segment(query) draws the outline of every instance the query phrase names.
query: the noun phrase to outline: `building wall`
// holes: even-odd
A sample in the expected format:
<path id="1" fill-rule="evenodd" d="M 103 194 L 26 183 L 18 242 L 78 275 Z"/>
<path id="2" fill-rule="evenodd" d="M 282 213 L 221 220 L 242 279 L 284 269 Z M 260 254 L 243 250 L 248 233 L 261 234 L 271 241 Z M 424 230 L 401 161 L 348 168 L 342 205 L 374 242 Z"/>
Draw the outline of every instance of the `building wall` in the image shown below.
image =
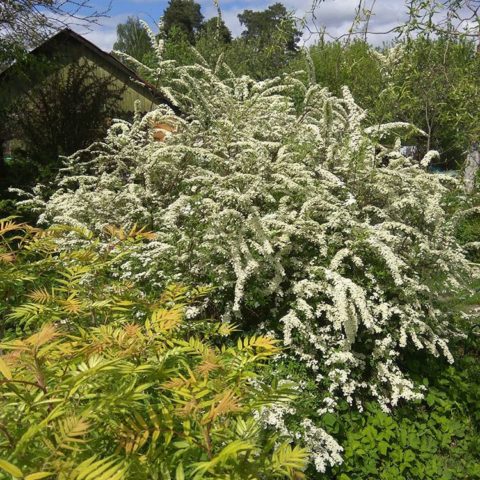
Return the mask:
<path id="1" fill-rule="evenodd" d="M 88 54 L 83 56 L 79 59 L 79 63 L 84 62 L 95 65 L 98 76 L 104 78 L 110 76 L 114 77 L 116 79 L 114 83 L 119 87 L 125 86 L 126 87 L 120 107 L 123 112 L 128 113 L 134 113 L 134 107 L 136 100 L 140 101 L 141 112 L 147 112 L 155 109 L 157 105 L 153 102 L 151 98 L 142 93 L 143 87 L 139 85 L 136 89 L 133 81 L 125 78 L 120 80 L 118 77 L 118 72 L 113 72 L 107 64 L 102 64 L 97 58 L 93 59 Z"/>
<path id="2" fill-rule="evenodd" d="M 51 72 L 65 69 L 74 62 L 87 62 L 95 65 L 99 76 L 105 77 L 110 75 L 116 79 L 115 83 L 119 86 L 127 87 L 120 106 L 125 113 L 133 113 L 135 101 L 140 100 L 142 112 L 148 112 L 156 107 L 154 96 L 145 86 L 136 83 L 126 71 L 112 63 L 85 46 L 70 38 L 63 39 L 61 38 L 46 45 L 41 55 L 52 62 Z M 39 84 L 48 82 L 50 74 L 46 72 L 37 72 L 35 69 L 31 72 L 16 69 L 14 65 L 1 80 L 0 84 L 1 104 L 6 104 L 20 97 L 29 90 Z"/>

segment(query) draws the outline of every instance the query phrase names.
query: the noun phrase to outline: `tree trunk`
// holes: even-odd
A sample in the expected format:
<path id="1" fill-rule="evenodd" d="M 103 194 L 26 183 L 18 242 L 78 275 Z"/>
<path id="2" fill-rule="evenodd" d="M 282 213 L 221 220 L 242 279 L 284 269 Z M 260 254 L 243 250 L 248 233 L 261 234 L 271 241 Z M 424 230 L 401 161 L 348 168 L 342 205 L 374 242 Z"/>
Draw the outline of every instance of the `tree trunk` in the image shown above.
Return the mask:
<path id="1" fill-rule="evenodd" d="M 477 172 L 480 167 L 480 157 L 479 144 L 477 143 L 473 143 L 470 151 L 466 158 L 464 176 L 464 183 L 465 189 L 467 193 L 472 193 L 475 187 L 475 180 Z"/>

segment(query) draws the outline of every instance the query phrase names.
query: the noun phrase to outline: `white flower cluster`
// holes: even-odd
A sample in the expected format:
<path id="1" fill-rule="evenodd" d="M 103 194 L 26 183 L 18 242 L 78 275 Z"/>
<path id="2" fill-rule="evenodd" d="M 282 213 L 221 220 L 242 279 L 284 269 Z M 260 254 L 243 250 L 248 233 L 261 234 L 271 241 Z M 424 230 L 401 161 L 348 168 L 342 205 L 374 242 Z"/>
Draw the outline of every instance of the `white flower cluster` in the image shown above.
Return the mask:
<path id="1" fill-rule="evenodd" d="M 343 448 L 337 443 L 333 437 L 328 434 L 322 429 L 314 425 L 313 421 L 310 419 L 304 419 L 301 424 L 303 432 L 298 436 L 305 444 L 309 446 L 311 453 L 311 459 L 317 471 L 317 472 L 324 473 L 328 467 L 342 463 L 342 455 Z"/>
<path id="2" fill-rule="evenodd" d="M 277 403 L 264 407 L 256 413 L 255 418 L 263 425 L 270 428 L 274 428 L 283 437 L 290 438 L 307 446 L 310 452 L 311 462 L 314 466 L 317 472 L 324 473 L 328 467 L 343 463 L 342 455 L 343 448 L 337 443 L 335 439 L 324 430 L 316 426 L 311 419 L 303 419 L 296 432 L 292 434 L 287 426 L 286 417 L 296 413 L 294 408 L 287 404 L 281 403 Z"/>
<path id="3" fill-rule="evenodd" d="M 427 154 L 421 164 L 400 154 L 400 141 L 392 149 L 381 144 L 384 132 L 403 130 L 404 123 L 364 129 L 364 113 L 355 103 L 347 88 L 339 99 L 317 84 L 305 85 L 296 74 L 261 82 L 245 77 L 235 78 L 221 59 L 213 70 L 205 62 L 184 68 L 163 60 L 150 73 L 157 76 L 166 94 L 179 109 L 181 116 L 164 106 L 131 124 L 123 121 L 113 126 L 106 140 L 70 157 L 52 197 L 45 202 L 37 191 L 31 201 L 42 209 L 42 221 L 100 228 L 113 223 L 120 226 L 143 225 L 157 233 L 155 242 L 138 246 L 120 271 L 121 276 L 155 285 L 170 281 L 215 284 L 216 309 L 226 318 L 249 322 L 258 317 L 283 337 L 291 355 L 306 363 L 326 393 L 325 409 L 333 408 L 339 396 L 359 405 L 366 396 L 375 397 L 386 410 L 403 399 L 417 398 L 421 392 L 400 367 L 400 358 L 407 349 L 423 350 L 451 359 L 447 344 L 449 327 L 436 300 L 447 291 L 451 295 L 468 266 L 442 206 L 442 198 L 456 180 L 426 172 L 424 167 L 435 154 Z M 154 122 L 174 124 L 176 132 L 160 143 L 151 140 Z"/>

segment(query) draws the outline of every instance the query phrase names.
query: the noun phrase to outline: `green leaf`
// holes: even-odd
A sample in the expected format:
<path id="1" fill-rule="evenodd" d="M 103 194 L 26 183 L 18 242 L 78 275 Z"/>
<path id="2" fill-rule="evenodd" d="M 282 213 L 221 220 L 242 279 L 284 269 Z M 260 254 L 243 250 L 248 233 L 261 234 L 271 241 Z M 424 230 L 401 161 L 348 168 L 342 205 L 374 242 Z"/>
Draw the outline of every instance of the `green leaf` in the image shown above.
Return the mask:
<path id="1" fill-rule="evenodd" d="M 75 469 L 73 477 L 76 480 L 118 480 L 124 477 L 125 470 L 122 463 L 118 463 L 117 459 L 110 457 L 98 460 L 96 456 L 93 456 L 83 462 Z"/>
<path id="2" fill-rule="evenodd" d="M 16 478 L 23 478 L 23 474 L 21 470 L 17 467 L 9 462 L 5 460 L 0 459 L 0 468 L 2 469 Z"/>
<path id="3" fill-rule="evenodd" d="M 409 463 L 415 460 L 415 453 L 411 450 L 406 450 L 404 454 L 404 461 L 405 463 Z"/>
<path id="4" fill-rule="evenodd" d="M 308 451 L 297 446 L 293 448 L 287 443 L 284 443 L 277 448 L 274 453 L 272 459 L 272 465 L 277 472 L 290 477 L 290 470 L 302 471 L 306 466 L 308 459 Z"/>
<path id="5" fill-rule="evenodd" d="M 229 444 L 222 449 L 214 458 L 209 461 L 202 462 L 198 462 L 195 464 L 195 468 L 192 473 L 200 476 L 204 474 L 208 471 L 213 468 L 218 464 L 221 464 L 226 462 L 233 458 L 237 457 L 239 453 L 254 449 L 255 446 L 252 443 L 240 440 L 235 440 Z"/>
<path id="6" fill-rule="evenodd" d="M 0 356 L 0 372 L 7 380 L 11 380 L 12 379 L 12 375 L 10 370 L 9 368 L 2 358 Z"/>
<path id="7" fill-rule="evenodd" d="M 389 447 L 389 444 L 383 441 L 381 441 L 380 443 L 379 441 L 378 448 L 379 452 L 383 455 L 386 455 L 387 452 Z"/>
<path id="8" fill-rule="evenodd" d="M 327 413 L 322 416 L 322 423 L 323 423 L 327 426 L 331 427 L 334 426 L 337 420 L 335 416 L 336 415 L 334 415 L 330 413 Z"/>
<path id="9" fill-rule="evenodd" d="M 175 480 L 185 480 L 183 465 L 181 462 L 177 467 L 176 471 Z"/>
<path id="10" fill-rule="evenodd" d="M 53 472 L 38 472 L 26 476 L 25 479 L 26 480 L 39 480 L 53 475 Z"/>

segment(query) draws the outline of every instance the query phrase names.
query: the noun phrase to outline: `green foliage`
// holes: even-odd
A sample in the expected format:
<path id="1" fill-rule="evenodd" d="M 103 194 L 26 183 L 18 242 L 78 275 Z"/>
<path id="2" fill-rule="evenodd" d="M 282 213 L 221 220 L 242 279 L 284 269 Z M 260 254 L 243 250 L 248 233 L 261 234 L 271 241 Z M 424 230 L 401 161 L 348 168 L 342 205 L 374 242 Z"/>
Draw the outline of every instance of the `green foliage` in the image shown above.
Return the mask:
<path id="1" fill-rule="evenodd" d="M 24 478 L 30 480 L 53 476 L 61 480 L 102 479 L 254 479 L 260 471 L 262 478 L 301 478 L 309 456 L 306 450 L 290 444 L 290 440 L 265 428 L 255 416 L 260 409 L 275 404 L 288 404 L 293 397 L 291 383 L 266 383 L 262 376 L 267 360 L 280 352 L 276 341 L 264 336 L 246 337 L 235 343 L 225 340 L 235 328 L 230 324 L 203 320 L 185 322 L 185 314 L 208 292 L 206 288 L 167 287 L 162 294 L 151 294 L 112 279 L 113 262 L 126 255 L 137 243 L 151 240 L 151 233 L 136 229 L 126 232 L 117 228 L 107 229 L 113 244 L 103 255 L 97 251 L 98 244 L 89 232 L 63 228 L 41 231 L 7 219 L 0 224 L 2 270 L 0 284 L 10 320 L 14 320 L 17 327 L 38 326 L 32 335 L 15 334 L 9 327 L 5 329 L 0 345 L 0 463 L 0 478 Z M 57 239 L 78 236 L 84 240 L 84 248 L 75 248 L 61 254 L 56 251 Z"/>
<path id="2" fill-rule="evenodd" d="M 375 109 L 377 114 L 388 120 L 388 117 L 410 122 L 422 129 L 427 135 L 421 146 L 426 150 L 433 148 L 441 152 L 445 163 L 452 167 L 460 166 L 470 145 L 479 138 L 479 88 L 480 62 L 476 50 L 476 44 L 470 41 L 445 38 L 433 40 L 421 37 L 403 45 L 401 54 L 387 69 L 385 73 L 390 77 L 389 85 L 381 94 L 381 101 Z"/>
<path id="3" fill-rule="evenodd" d="M 117 272 L 139 244 L 153 240 L 156 235 L 135 227 L 128 231 L 114 227 L 106 227 L 103 236 L 109 243 L 108 248 L 102 248 L 98 238 L 94 237 L 92 232 L 85 229 L 58 226 L 45 230 L 31 227 L 23 223 L 16 223 L 14 219 L 8 218 L 0 221 L 0 258 L 2 265 L 0 272 L 0 290 L 3 332 L 15 332 L 20 336 L 24 331 L 31 333 L 46 323 L 61 322 L 68 317 L 71 323 L 85 327 L 97 325 L 100 317 L 103 323 L 110 321 L 125 321 L 129 315 L 145 319 L 148 312 L 155 308 L 156 296 L 153 300 L 145 294 L 154 295 L 158 288 L 146 291 L 119 276 Z M 77 248 L 60 251 L 60 243 L 68 238 L 82 242 Z M 171 300 L 184 300 L 186 292 L 173 296 Z"/>
<path id="4" fill-rule="evenodd" d="M 247 75 L 256 79 L 263 79 L 275 77 L 287 69 L 290 62 L 295 59 L 298 51 L 298 43 L 302 34 L 297 28 L 296 23 L 283 4 L 276 3 L 261 11 L 244 10 L 238 17 L 244 29 L 240 37 L 235 39 L 223 50 L 225 61 L 237 75 Z M 198 48 L 202 56 L 206 53 L 203 48 Z"/>
<path id="5" fill-rule="evenodd" d="M 291 51 L 295 51 L 299 40 L 302 34 L 297 28 L 294 20 L 289 14 L 285 6 L 278 2 L 261 11 L 244 10 L 238 17 L 241 24 L 245 29 L 242 33 L 242 37 L 248 40 L 256 40 L 261 48 L 267 45 L 271 45 L 271 36 L 277 30 L 282 30 L 284 34 L 283 48 Z"/>
<path id="6" fill-rule="evenodd" d="M 200 31 L 200 37 L 204 35 L 216 37 L 217 40 L 222 43 L 230 43 L 232 40 L 232 36 L 231 32 L 222 19 L 218 17 L 213 17 L 202 23 Z"/>
<path id="7" fill-rule="evenodd" d="M 0 43 L 0 71 L 9 66 L 12 62 L 17 61 L 21 61 L 25 57 L 26 53 L 24 46 L 20 43 L 14 39 L 2 38 L 2 41 Z"/>
<path id="8" fill-rule="evenodd" d="M 123 52 L 140 61 L 142 61 L 146 55 L 152 51 L 150 40 L 146 31 L 142 25 L 138 17 L 128 17 L 125 23 L 121 23 L 117 25 L 117 39 L 113 46 L 113 49 L 118 51 Z"/>
<path id="9" fill-rule="evenodd" d="M 183 65 L 190 65 L 195 63 L 195 55 L 187 34 L 181 28 L 174 26 L 170 29 L 169 36 L 165 42 L 165 51 L 164 49 L 165 58 L 169 60 L 174 60 Z M 148 57 L 148 66 L 153 67 L 156 61 L 156 56 L 153 54 Z"/>
<path id="10" fill-rule="evenodd" d="M 361 411 L 346 402 L 341 403 L 335 413 L 326 413 L 315 421 L 343 445 L 343 463 L 334 467 L 327 472 L 326 478 L 345 480 L 375 479 L 382 480 L 474 480 L 480 478 L 480 397 L 479 337 L 472 332 L 467 340 L 459 340 L 455 350 L 457 361 L 452 367 L 436 360 L 430 361 L 423 356 L 410 355 L 406 361 L 427 389 L 423 400 L 403 405 L 390 412 L 383 411 L 377 403 L 367 402 Z M 272 375 L 286 376 L 298 383 L 303 383 L 303 393 L 296 403 L 297 412 L 311 413 L 318 409 L 318 394 L 315 384 L 308 380 L 307 372 L 297 363 L 288 358 L 275 365 Z M 317 478 L 312 468 L 307 473 L 308 478 Z M 299 420 L 294 419 L 289 427 L 294 429 Z"/>
<path id="11" fill-rule="evenodd" d="M 420 37 L 377 50 L 364 41 L 356 40 L 348 43 L 336 42 L 320 42 L 309 49 L 318 82 L 338 95 L 344 85 L 348 85 L 357 103 L 368 111 L 368 120 L 373 124 L 395 121 L 410 122 L 427 134 L 411 141 L 423 152 L 434 148 L 441 153 L 441 163 L 455 169 L 462 164 L 466 152 L 479 135 L 479 85 L 480 65 L 475 43 L 463 39 L 451 38 L 432 39 Z M 305 67 L 307 59 L 298 55 L 286 68 L 290 71 Z"/>
<path id="12" fill-rule="evenodd" d="M 379 94 L 385 86 L 386 80 L 382 72 L 379 60 L 372 52 L 371 46 L 366 42 L 359 40 L 355 40 L 350 43 L 334 42 L 321 42 L 309 48 L 309 53 L 314 69 L 317 82 L 321 85 L 326 87 L 336 95 L 340 95 L 342 87 L 347 85 L 356 101 L 361 107 L 367 109 L 371 115 L 370 109 L 379 101 Z M 306 68 L 307 59 L 304 53 L 292 61 L 288 68 L 292 71 Z M 372 123 L 382 123 L 381 119 L 375 118 Z"/>
<path id="13" fill-rule="evenodd" d="M 479 368 L 475 357 L 467 357 L 454 367 L 448 367 L 441 371 L 434 367 L 435 373 L 435 383 L 431 385 L 424 401 L 400 408 L 393 415 L 382 412 L 377 405 L 368 404 L 364 413 L 355 412 L 348 405 L 344 405 L 344 411 L 337 415 L 328 414 L 323 417 L 324 425 L 339 436 L 344 438 L 344 464 L 334 469 L 334 478 L 341 480 L 364 478 L 377 478 L 383 480 L 429 479 L 434 480 L 467 479 L 480 479 L 480 447 L 479 436 L 480 418 L 478 413 L 480 408 L 480 388 L 478 384 Z"/>
<path id="14" fill-rule="evenodd" d="M 174 2 L 168 7 L 163 18 L 163 30 L 166 34 L 164 58 L 177 61 L 181 65 L 193 65 L 198 62 L 198 55 L 192 52 L 190 47 L 193 43 L 200 54 L 204 57 L 211 67 L 214 67 L 220 55 L 223 55 L 226 62 L 237 75 L 247 75 L 253 78 L 262 79 L 274 77 L 286 69 L 291 61 L 296 57 L 301 33 L 297 28 L 296 23 L 285 7 L 279 2 L 262 11 L 245 10 L 238 17 L 245 28 L 240 38 L 234 38 L 222 19 L 218 25 L 218 16 L 205 21 L 191 19 L 196 16 L 190 2 Z M 145 61 L 150 66 L 154 65 L 152 54 Z"/>
<path id="15" fill-rule="evenodd" d="M 185 33 L 190 43 L 194 43 L 195 35 L 202 26 L 203 18 L 201 11 L 201 6 L 193 0 L 170 0 L 163 14 L 162 21 L 162 30 L 168 39 L 172 29 L 175 27 Z"/>
<path id="16" fill-rule="evenodd" d="M 476 263 L 480 263 L 480 197 L 478 189 L 465 198 L 457 199 L 456 205 L 459 203 L 464 207 L 455 214 L 457 218 L 456 225 L 456 235 L 460 242 L 466 250 L 470 259 Z"/>

